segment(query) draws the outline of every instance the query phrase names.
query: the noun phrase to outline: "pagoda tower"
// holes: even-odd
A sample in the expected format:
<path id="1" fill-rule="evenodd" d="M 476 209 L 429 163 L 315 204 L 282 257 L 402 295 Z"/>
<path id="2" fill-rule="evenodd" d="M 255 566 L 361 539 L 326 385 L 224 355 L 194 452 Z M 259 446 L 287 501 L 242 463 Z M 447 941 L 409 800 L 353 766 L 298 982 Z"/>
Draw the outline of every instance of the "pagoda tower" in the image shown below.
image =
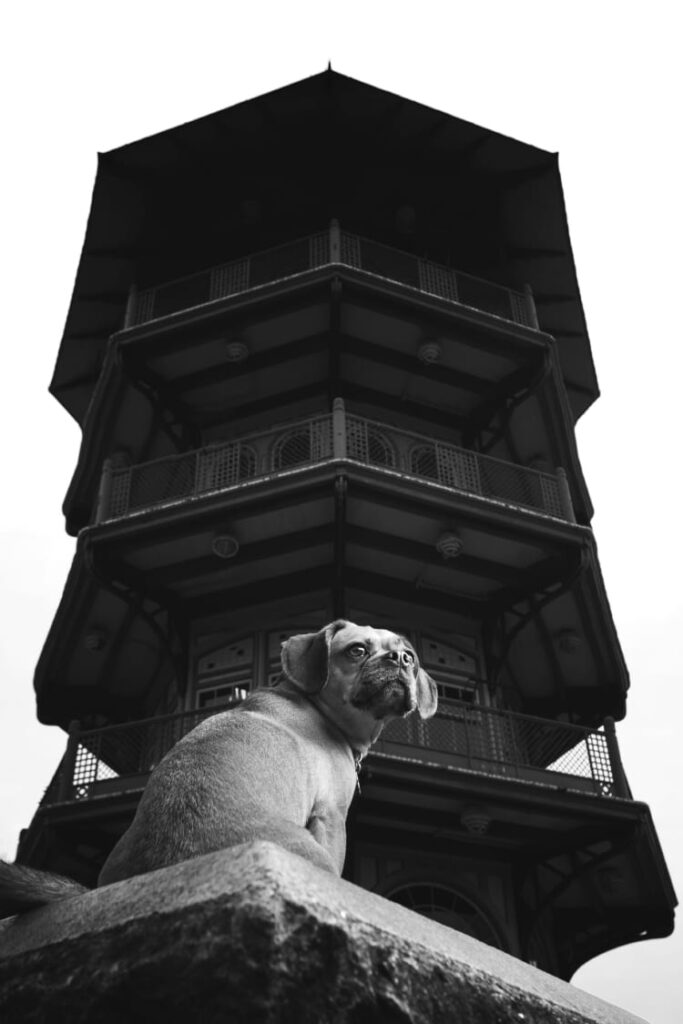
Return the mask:
<path id="1" fill-rule="evenodd" d="M 393 722 L 366 760 L 350 816 L 346 878 L 568 979 L 584 961 L 620 944 L 671 932 L 675 898 L 648 808 L 633 798 L 619 756 L 614 723 L 625 715 L 628 676 L 602 581 L 591 525 L 592 508 L 575 445 L 575 423 L 599 395 L 572 256 L 556 156 L 329 71 L 101 156 L 85 240 L 51 391 L 83 429 L 78 461 L 65 501 L 66 528 L 77 540 L 73 564 L 35 675 L 39 720 L 68 730 L 65 754 L 19 847 L 19 860 L 93 883 L 106 855 L 129 821 L 151 770 L 176 740 L 201 720 L 278 677 L 281 640 L 341 616 L 407 633 L 441 692 L 437 717 Z"/>

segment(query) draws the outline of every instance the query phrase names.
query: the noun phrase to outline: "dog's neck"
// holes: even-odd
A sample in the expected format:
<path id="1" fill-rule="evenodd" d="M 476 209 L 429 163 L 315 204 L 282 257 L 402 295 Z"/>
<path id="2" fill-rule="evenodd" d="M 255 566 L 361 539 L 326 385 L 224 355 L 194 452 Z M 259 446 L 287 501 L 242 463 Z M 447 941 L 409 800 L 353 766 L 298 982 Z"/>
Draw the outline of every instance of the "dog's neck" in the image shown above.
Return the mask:
<path id="1" fill-rule="evenodd" d="M 341 734 L 350 748 L 356 764 L 365 756 L 372 745 L 380 735 L 385 722 L 374 719 L 369 713 L 356 709 L 350 705 L 337 702 L 331 704 L 326 698 L 325 691 L 307 696 L 309 700 L 336 732 Z"/>
<path id="2" fill-rule="evenodd" d="M 297 701 L 306 700 L 315 707 L 331 729 L 347 746 L 356 765 L 363 759 L 372 745 L 378 738 L 387 720 L 377 720 L 370 713 L 356 708 L 340 700 L 332 700 L 325 689 L 314 693 L 307 693 L 283 676 L 278 682 L 275 692 L 282 696 Z"/>

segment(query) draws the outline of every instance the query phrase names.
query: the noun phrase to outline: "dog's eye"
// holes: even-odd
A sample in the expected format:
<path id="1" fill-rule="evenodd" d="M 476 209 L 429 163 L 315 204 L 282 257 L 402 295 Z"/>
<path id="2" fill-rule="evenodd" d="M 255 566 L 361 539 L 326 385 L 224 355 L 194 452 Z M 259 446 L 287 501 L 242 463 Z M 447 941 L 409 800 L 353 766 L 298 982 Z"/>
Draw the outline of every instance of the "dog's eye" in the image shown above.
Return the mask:
<path id="1" fill-rule="evenodd" d="M 357 643 L 358 644 L 353 644 L 348 648 L 346 652 L 350 657 L 358 659 L 364 657 L 367 653 L 365 646 Z"/>
<path id="2" fill-rule="evenodd" d="M 415 660 L 415 656 L 412 651 L 408 650 L 404 650 L 403 654 L 405 659 L 406 659 L 410 662 L 414 662 Z"/>

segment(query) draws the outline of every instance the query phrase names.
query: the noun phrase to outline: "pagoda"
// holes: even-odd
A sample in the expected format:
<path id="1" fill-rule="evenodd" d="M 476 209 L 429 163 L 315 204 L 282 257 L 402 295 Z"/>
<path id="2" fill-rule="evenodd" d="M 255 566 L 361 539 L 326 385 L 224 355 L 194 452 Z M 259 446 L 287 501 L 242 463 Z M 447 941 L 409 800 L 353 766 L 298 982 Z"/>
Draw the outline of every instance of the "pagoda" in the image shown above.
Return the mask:
<path id="1" fill-rule="evenodd" d="M 347 879 L 567 979 L 585 961 L 622 943 L 669 934 L 676 900 L 647 805 L 633 799 L 619 754 L 614 723 L 624 717 L 629 680 L 601 576 L 591 521 L 593 510 L 576 449 L 575 423 L 599 395 L 569 238 L 556 155 L 330 71 L 101 155 L 86 236 L 50 391 L 82 427 L 82 445 L 64 505 L 67 529 L 77 540 L 73 563 L 34 677 L 39 720 L 68 730 L 65 754 L 19 847 L 19 860 L 93 883 L 106 855 L 129 822 L 150 772 L 173 743 L 201 720 L 278 679 L 281 640 L 340 617 L 406 633 L 440 690 L 440 709 L 431 721 L 411 717 L 391 723 L 366 760 L 348 823 Z"/>

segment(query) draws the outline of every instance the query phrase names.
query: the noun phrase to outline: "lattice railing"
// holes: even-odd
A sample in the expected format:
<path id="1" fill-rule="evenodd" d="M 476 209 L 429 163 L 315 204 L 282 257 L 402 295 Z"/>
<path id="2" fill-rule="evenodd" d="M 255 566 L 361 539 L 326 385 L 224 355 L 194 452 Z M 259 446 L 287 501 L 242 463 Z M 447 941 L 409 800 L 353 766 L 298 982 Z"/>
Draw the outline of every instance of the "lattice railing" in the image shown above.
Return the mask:
<path id="1" fill-rule="evenodd" d="M 435 482 L 448 488 L 539 511 L 556 518 L 573 520 L 573 515 L 565 503 L 559 476 L 494 458 L 429 437 L 387 426 L 379 422 L 347 415 L 347 457 L 368 464 L 396 469 L 406 474 Z"/>
<path id="2" fill-rule="evenodd" d="M 302 420 L 194 451 L 125 468 L 105 467 L 97 521 L 114 519 L 159 506 L 176 504 L 246 484 L 256 479 L 295 471 L 334 459 L 344 459 L 436 483 L 446 488 L 533 510 L 555 518 L 573 521 L 573 510 L 560 476 L 494 458 L 432 438 L 345 413 L 338 407 L 334 414 Z"/>
<path id="3" fill-rule="evenodd" d="M 92 794 L 94 784 L 114 779 L 147 776 L 171 748 L 186 734 L 211 713 L 206 711 L 194 711 L 180 715 L 167 716 L 96 730 L 84 731 L 78 735 L 71 777 L 71 799 L 81 800 Z"/>
<path id="4" fill-rule="evenodd" d="M 332 458 L 331 415 L 311 418 L 186 453 L 123 468 L 108 467 L 109 481 L 102 491 L 104 499 L 99 519 L 114 519 L 158 506 L 171 505 L 223 491 L 255 479 L 307 467 Z"/>
<path id="5" fill-rule="evenodd" d="M 415 715 L 389 723 L 374 749 L 385 755 L 408 756 L 416 760 L 435 761 L 495 776 L 564 785 L 590 791 L 600 796 L 624 796 L 623 772 L 616 763 L 616 739 L 612 753 L 606 732 L 473 705 L 464 701 L 447 701 L 433 718 L 423 721 Z M 141 788 L 152 770 L 173 745 L 202 720 L 224 709 L 214 708 L 73 733 L 60 770 L 43 797 L 43 805 L 68 800 L 85 800 L 94 796 Z"/>
<path id="6" fill-rule="evenodd" d="M 132 291 L 125 324 L 127 328 L 293 277 L 329 265 L 346 266 L 464 306 L 486 312 L 512 322 L 537 329 L 538 325 L 534 303 L 530 295 L 467 274 L 341 230 L 335 221 L 329 230 L 144 290 Z"/>
<path id="7" fill-rule="evenodd" d="M 483 708 L 463 702 L 449 701 L 447 707 L 442 705 L 434 718 L 423 721 L 415 716 L 390 722 L 382 734 L 377 748 L 390 752 L 398 747 L 418 748 L 447 756 L 457 755 L 457 761 L 462 767 L 508 777 L 550 782 L 554 776 L 569 776 L 589 783 L 591 791 L 604 796 L 616 795 L 615 778 L 606 732 L 490 708 Z"/>

